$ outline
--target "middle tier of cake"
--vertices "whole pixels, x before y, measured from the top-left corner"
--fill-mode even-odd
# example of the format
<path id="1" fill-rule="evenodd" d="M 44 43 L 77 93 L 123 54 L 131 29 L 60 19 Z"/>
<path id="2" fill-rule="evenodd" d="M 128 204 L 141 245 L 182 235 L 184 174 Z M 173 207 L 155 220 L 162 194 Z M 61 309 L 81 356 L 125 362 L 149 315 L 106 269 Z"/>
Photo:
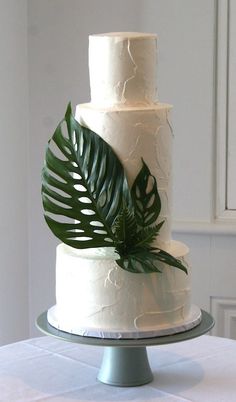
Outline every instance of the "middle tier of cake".
<path id="1" fill-rule="evenodd" d="M 170 105 L 158 103 L 147 107 L 126 107 L 100 108 L 96 107 L 91 103 L 85 104 L 77 105 L 75 117 L 80 124 L 87 127 L 96 133 L 101 137 L 111 146 L 123 165 L 125 170 L 129 185 L 131 186 L 142 166 L 142 158 L 147 165 L 152 175 L 156 178 L 158 190 L 161 200 L 161 211 L 157 223 L 164 220 L 165 222 L 161 229 L 160 233 L 153 245 L 158 246 L 165 250 L 169 247 L 171 238 L 171 219 L 172 171 L 171 167 L 172 155 L 172 131 L 169 117 Z"/>

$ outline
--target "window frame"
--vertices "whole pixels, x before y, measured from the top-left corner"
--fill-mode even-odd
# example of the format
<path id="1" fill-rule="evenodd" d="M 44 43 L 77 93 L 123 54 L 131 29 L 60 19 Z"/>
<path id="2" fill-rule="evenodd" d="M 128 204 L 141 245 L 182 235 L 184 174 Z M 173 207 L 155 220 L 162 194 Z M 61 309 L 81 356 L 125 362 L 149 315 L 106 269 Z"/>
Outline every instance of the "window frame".
<path id="1" fill-rule="evenodd" d="M 231 58 L 232 49 L 234 37 L 234 47 L 236 47 L 236 35 L 233 36 L 233 26 L 236 25 L 236 4 L 229 0 L 218 0 L 217 5 L 216 43 L 216 186 L 215 219 L 218 221 L 232 221 L 236 223 L 236 208 L 229 207 L 229 199 L 232 197 L 230 192 L 234 191 L 236 200 L 236 179 L 235 182 L 235 190 L 230 188 L 233 182 L 233 177 L 236 177 L 235 173 L 232 171 L 234 163 L 230 162 L 229 149 L 232 145 L 233 140 L 235 144 L 235 159 L 236 157 L 236 137 L 233 139 L 233 125 L 236 129 L 236 113 L 232 114 L 232 104 L 236 104 L 235 94 L 230 89 L 233 67 L 235 60 Z M 234 79 L 236 83 L 236 75 Z M 230 201 L 231 206 L 233 201 Z"/>

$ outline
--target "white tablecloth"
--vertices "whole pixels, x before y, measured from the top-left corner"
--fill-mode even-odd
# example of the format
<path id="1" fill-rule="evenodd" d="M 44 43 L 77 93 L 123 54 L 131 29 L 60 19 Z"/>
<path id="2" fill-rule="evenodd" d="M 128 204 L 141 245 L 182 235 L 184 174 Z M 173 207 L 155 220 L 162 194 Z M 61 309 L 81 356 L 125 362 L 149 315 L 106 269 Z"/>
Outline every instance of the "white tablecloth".
<path id="1" fill-rule="evenodd" d="M 133 401 L 152 402 L 156 401 L 167 402 L 183 402 L 187 401 L 206 402 L 236 402 L 236 341 L 227 339 L 208 336 L 202 336 L 192 340 L 174 344 L 152 347 L 148 347 L 149 360 L 154 376 L 154 381 L 141 387 L 122 388 L 101 384 L 96 378 L 102 360 L 103 348 L 93 346 L 74 344 L 58 340 L 52 337 L 40 337 L 9 345 L 0 348 L 0 401 L 9 402 L 20 401 L 24 402 L 43 401 L 57 402 L 74 401 L 123 401 L 128 402 Z"/>

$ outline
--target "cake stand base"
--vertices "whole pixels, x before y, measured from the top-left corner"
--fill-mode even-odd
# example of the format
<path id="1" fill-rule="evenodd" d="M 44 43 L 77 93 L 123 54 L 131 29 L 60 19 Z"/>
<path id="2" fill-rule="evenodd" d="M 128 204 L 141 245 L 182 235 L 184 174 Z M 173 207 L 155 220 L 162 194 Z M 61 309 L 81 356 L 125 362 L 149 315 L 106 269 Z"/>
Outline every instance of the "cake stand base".
<path id="1" fill-rule="evenodd" d="M 146 347 L 106 347 L 103 356 L 102 364 L 98 376 L 98 380 L 104 383 L 115 386 L 136 386 L 145 384 L 151 382 L 153 379 L 152 371 L 149 365 Z"/>
<path id="2" fill-rule="evenodd" d="M 148 360 L 146 346 L 161 345 L 183 341 L 195 338 L 209 332 L 214 325 L 214 321 L 211 315 L 201 309 L 202 315 L 202 319 L 200 324 L 190 330 L 172 335 L 162 336 L 153 338 L 137 339 L 112 339 L 88 337 L 76 335 L 61 331 L 51 326 L 47 320 L 47 311 L 40 315 L 36 322 L 36 326 L 45 334 L 53 336 L 62 340 L 77 343 L 98 346 L 105 346 L 102 364 L 98 376 L 98 380 L 109 385 L 125 387 L 143 385 L 152 381 L 153 377 Z"/>

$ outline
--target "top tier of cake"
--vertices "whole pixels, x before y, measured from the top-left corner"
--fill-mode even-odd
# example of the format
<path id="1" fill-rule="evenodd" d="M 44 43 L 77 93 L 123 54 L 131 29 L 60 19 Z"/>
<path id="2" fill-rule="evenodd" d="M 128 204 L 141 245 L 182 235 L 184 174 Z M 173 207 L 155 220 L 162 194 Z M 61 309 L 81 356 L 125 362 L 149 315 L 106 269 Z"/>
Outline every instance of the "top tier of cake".
<path id="1" fill-rule="evenodd" d="M 131 32 L 113 33 L 94 35 L 89 36 L 89 65 L 91 96 L 91 103 L 101 106 L 107 107 L 111 107 L 116 105 L 120 107 L 133 106 L 149 106 L 157 101 L 156 85 L 157 49 L 156 44 L 157 38 L 155 34 L 137 33 Z"/>

